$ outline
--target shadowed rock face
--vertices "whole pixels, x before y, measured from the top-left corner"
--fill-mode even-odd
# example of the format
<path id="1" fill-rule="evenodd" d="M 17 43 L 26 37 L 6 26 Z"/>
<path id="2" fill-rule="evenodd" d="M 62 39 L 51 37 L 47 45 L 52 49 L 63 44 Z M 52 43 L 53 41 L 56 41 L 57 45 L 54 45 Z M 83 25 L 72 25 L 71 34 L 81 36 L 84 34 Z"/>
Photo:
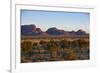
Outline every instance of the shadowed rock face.
<path id="1" fill-rule="evenodd" d="M 27 25 L 22 25 L 21 28 L 21 34 L 24 35 L 32 35 L 32 33 L 33 27 L 30 25 L 31 26 Z"/>
<path id="2" fill-rule="evenodd" d="M 53 28 L 49 28 L 46 32 L 50 35 L 64 35 L 65 33 L 65 32 L 58 29 L 54 27 Z"/>
<path id="3" fill-rule="evenodd" d="M 39 28 L 36 28 L 36 31 L 40 33 L 43 31 Z"/>
<path id="4" fill-rule="evenodd" d="M 42 35 L 46 36 L 44 35 L 87 35 L 87 33 L 81 29 L 80 29 L 77 31 L 66 31 L 61 29 L 57 29 L 56 27 L 49 28 L 48 30 L 44 32 L 39 28 L 38 28 L 33 24 L 29 25 L 21 25 L 21 35 L 30 36 Z"/>
<path id="5" fill-rule="evenodd" d="M 80 29 L 81 30 L 79 30 L 74 34 L 79 35 L 85 35 L 86 33 L 86 32 Z"/>
<path id="6" fill-rule="evenodd" d="M 37 27 L 33 24 L 29 25 L 22 25 L 21 28 L 21 34 L 24 35 L 38 35 L 43 32 L 42 31 L 40 28 L 35 28 Z"/>

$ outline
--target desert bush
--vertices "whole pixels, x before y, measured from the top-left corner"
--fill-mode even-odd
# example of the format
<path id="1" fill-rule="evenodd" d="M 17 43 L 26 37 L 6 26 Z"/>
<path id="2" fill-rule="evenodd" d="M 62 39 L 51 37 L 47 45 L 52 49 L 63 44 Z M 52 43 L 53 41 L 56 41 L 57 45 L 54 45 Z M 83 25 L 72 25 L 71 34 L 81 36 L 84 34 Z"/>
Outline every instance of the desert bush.
<path id="1" fill-rule="evenodd" d="M 40 45 L 44 45 L 48 43 L 47 42 L 43 40 L 42 39 L 39 43 Z"/>
<path id="2" fill-rule="evenodd" d="M 32 59 L 29 57 L 22 56 L 21 59 L 21 63 L 25 63 L 32 62 Z"/>
<path id="3" fill-rule="evenodd" d="M 61 48 L 65 48 L 69 47 L 70 43 L 69 41 L 65 40 L 61 40 L 60 43 Z"/>
<path id="4" fill-rule="evenodd" d="M 77 46 L 81 48 L 82 47 L 89 47 L 89 41 L 83 40 L 85 39 L 80 39 L 76 40 L 77 44 Z"/>
<path id="5" fill-rule="evenodd" d="M 39 43 L 35 42 L 34 41 L 33 46 L 37 46 L 38 44 Z"/>
<path id="6" fill-rule="evenodd" d="M 33 51 L 34 49 L 38 49 L 38 43 L 36 42 L 34 42 L 32 46 Z"/>
<path id="7" fill-rule="evenodd" d="M 54 40 L 50 40 L 49 42 L 48 40 L 47 47 L 50 48 L 56 48 L 57 47 Z"/>
<path id="8" fill-rule="evenodd" d="M 68 54 L 67 59 L 70 60 L 77 60 L 77 56 L 73 53 L 69 53 L 71 54 Z"/>
<path id="9" fill-rule="evenodd" d="M 52 57 L 55 58 L 56 58 L 57 54 L 57 52 L 53 51 L 52 53 Z"/>
<path id="10" fill-rule="evenodd" d="M 76 40 L 72 40 L 74 41 L 70 41 L 70 47 L 73 48 L 77 47 L 77 43 Z"/>
<path id="11" fill-rule="evenodd" d="M 64 52 L 65 50 L 64 59 L 67 60 L 74 60 L 78 59 L 76 54 L 74 53 L 73 49 L 65 49 Z"/>
<path id="12" fill-rule="evenodd" d="M 60 41 L 55 41 L 55 45 L 58 47 L 60 47 Z"/>
<path id="13" fill-rule="evenodd" d="M 51 59 L 54 60 L 56 59 L 58 48 L 57 44 L 59 43 L 54 41 L 55 40 L 51 40 L 49 41 L 48 41 L 47 45 L 48 49 L 51 53 Z"/>
<path id="14" fill-rule="evenodd" d="M 53 47 L 49 48 L 51 52 L 57 52 L 58 49 Z"/>
<path id="15" fill-rule="evenodd" d="M 48 49 L 47 44 L 49 42 L 42 40 L 38 43 L 41 45 L 41 48 L 46 49 Z"/>
<path id="16" fill-rule="evenodd" d="M 33 46 L 31 41 L 23 41 L 21 44 L 21 51 L 26 52 L 31 51 L 32 50 L 32 46 Z"/>

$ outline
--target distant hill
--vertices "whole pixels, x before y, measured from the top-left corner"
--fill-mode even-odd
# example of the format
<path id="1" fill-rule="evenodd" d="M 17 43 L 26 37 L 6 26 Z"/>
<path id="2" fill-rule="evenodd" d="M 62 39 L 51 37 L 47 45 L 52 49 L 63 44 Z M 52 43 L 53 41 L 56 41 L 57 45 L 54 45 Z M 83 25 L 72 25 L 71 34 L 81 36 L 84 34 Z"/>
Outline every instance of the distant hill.
<path id="1" fill-rule="evenodd" d="M 45 32 L 48 33 L 50 35 L 66 35 L 66 32 L 64 30 L 60 30 L 54 27 L 50 28 Z"/>
<path id="2" fill-rule="evenodd" d="M 89 34 L 87 33 L 81 29 L 80 29 L 77 31 L 67 31 L 60 29 L 59 29 L 55 27 L 50 28 L 46 31 L 44 32 L 40 29 L 42 28 L 37 28 L 35 24 L 30 24 L 32 25 L 21 25 L 21 35 L 24 36 L 42 36 L 40 35 L 45 36 L 50 36 L 48 35 L 57 36 L 63 36 L 61 35 L 66 36 L 73 36 L 76 35 L 74 36 L 80 35 L 78 36 L 87 35 Z"/>

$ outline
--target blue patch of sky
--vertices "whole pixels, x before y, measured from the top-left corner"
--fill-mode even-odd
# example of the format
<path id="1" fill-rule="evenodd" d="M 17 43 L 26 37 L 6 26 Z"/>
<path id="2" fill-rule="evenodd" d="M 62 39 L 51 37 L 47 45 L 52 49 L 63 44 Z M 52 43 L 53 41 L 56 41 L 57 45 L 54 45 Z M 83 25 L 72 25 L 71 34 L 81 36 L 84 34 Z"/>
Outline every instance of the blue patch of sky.
<path id="1" fill-rule="evenodd" d="M 54 11 L 46 11 L 32 10 L 21 10 L 21 25 L 26 25 L 35 24 L 36 26 L 36 27 L 40 28 L 44 31 L 46 31 L 48 28 L 55 27 L 59 29 L 62 29 L 68 31 L 72 31 L 72 30 L 76 31 L 80 29 L 81 29 L 89 33 L 90 15 L 89 13 L 75 12 L 64 12 L 58 11 L 60 12 L 56 11 L 58 12 Z"/>

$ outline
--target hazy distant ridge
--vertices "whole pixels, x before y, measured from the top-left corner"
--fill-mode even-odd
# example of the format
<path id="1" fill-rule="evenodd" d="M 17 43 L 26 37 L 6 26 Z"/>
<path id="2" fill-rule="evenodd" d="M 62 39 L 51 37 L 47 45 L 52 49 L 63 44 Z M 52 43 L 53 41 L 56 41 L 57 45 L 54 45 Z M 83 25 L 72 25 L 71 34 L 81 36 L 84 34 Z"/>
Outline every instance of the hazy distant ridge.
<path id="1" fill-rule="evenodd" d="M 24 36 L 50 36 L 48 35 L 55 36 L 74 36 L 78 35 L 81 36 L 88 35 L 88 33 L 87 33 L 81 29 L 80 29 L 77 31 L 66 31 L 62 29 L 59 29 L 55 27 L 53 27 L 47 28 L 49 29 L 45 31 L 45 32 L 40 29 L 42 28 L 37 28 L 35 24 L 31 24 L 33 25 L 21 25 L 21 35 Z"/>

